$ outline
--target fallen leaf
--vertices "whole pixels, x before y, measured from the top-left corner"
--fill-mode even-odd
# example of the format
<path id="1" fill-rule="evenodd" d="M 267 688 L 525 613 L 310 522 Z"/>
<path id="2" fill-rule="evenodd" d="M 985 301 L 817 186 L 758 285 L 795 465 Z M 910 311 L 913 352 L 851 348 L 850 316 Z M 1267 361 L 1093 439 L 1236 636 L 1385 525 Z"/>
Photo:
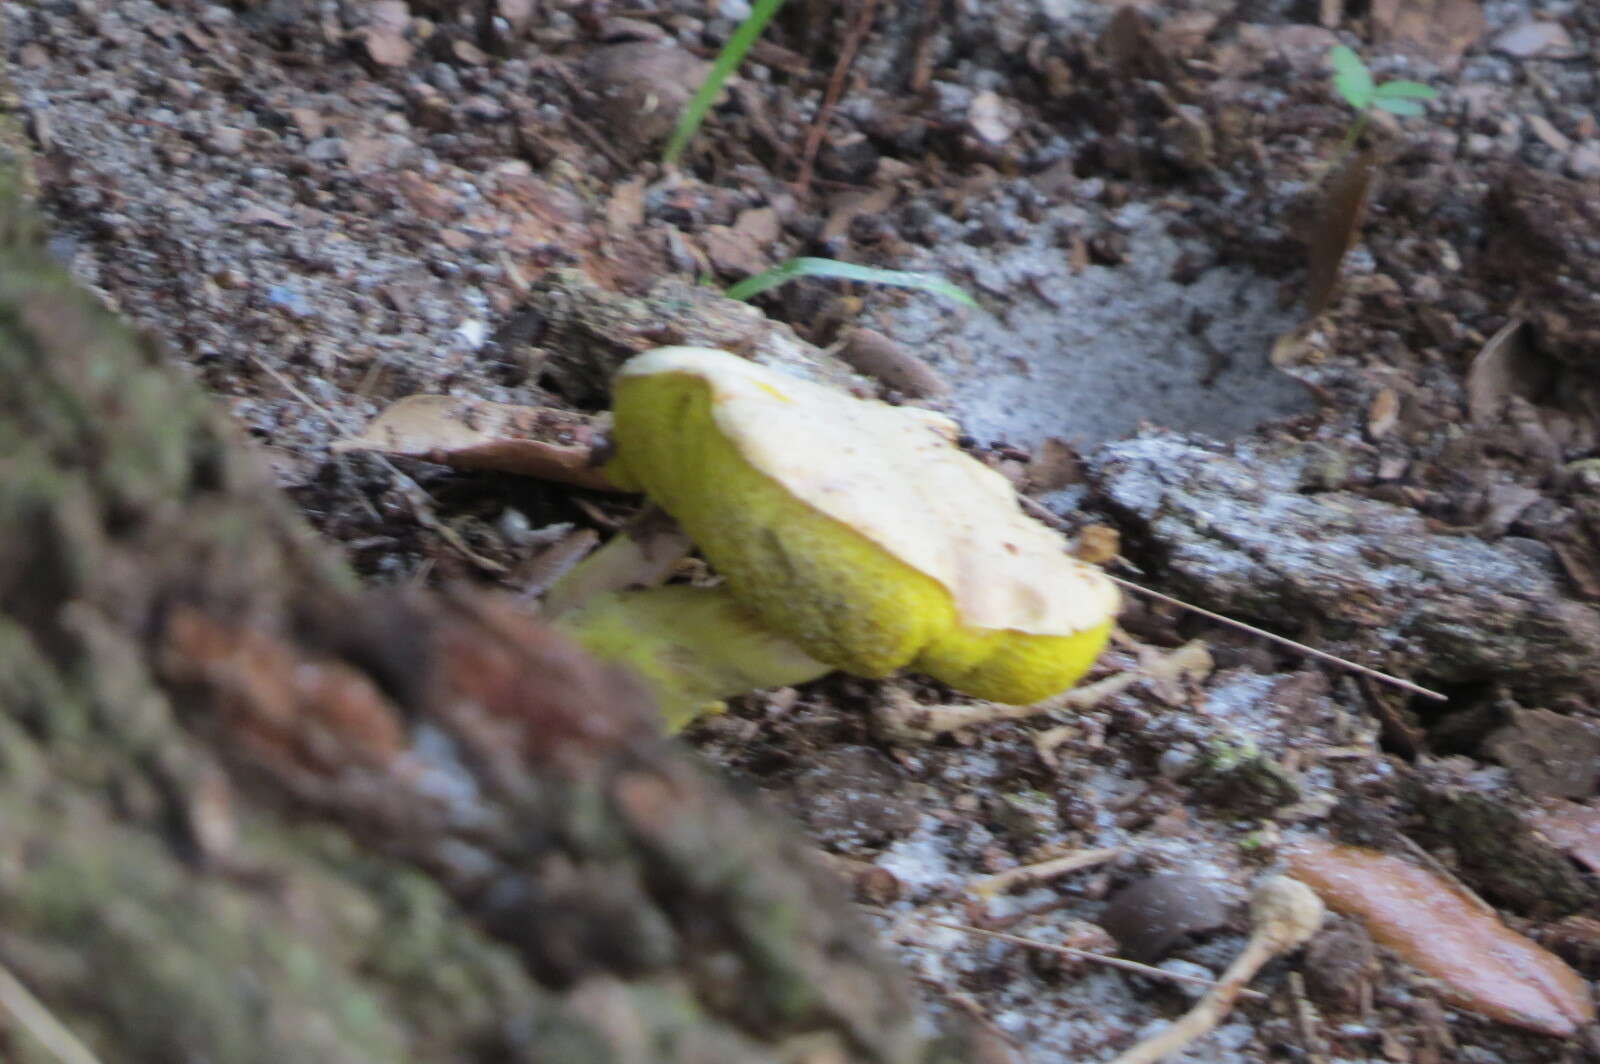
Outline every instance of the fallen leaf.
<path id="1" fill-rule="evenodd" d="M 615 490 L 602 469 L 590 462 L 599 433 L 591 417 L 552 408 L 519 406 L 438 395 L 416 395 L 399 400 L 375 419 L 360 436 L 333 444 L 333 452 L 367 450 L 422 459 L 462 468 L 487 469 L 538 477 L 597 490 Z"/>
<path id="2" fill-rule="evenodd" d="M 1558 957 L 1506 927 L 1490 909 L 1455 883 L 1403 859 L 1374 850 L 1332 843 L 1312 836 L 1301 836 L 1284 845 L 1283 856 L 1291 873 L 1317 891 L 1332 909 L 1361 919 L 1378 943 L 1442 985 L 1442 996 L 1455 1005 L 1499 1021 L 1557 1037 L 1569 1037 L 1597 1018 L 1586 982 Z"/>
<path id="3" fill-rule="evenodd" d="M 913 398 L 923 398 L 949 394 L 949 386 L 933 368 L 909 349 L 875 330 L 858 328 L 851 332 L 839 351 L 839 357 L 857 371 L 877 379 L 887 386 Z"/>
<path id="4" fill-rule="evenodd" d="M 386 31 L 379 28 L 370 28 L 363 33 L 363 44 L 367 55 L 374 64 L 385 67 L 398 67 L 406 65 L 410 60 L 414 52 L 413 46 L 400 34 Z"/>
<path id="5" fill-rule="evenodd" d="M 819 237 L 822 244 L 845 236 L 852 221 L 858 216 L 884 214 L 898 197 L 898 189 L 892 185 L 865 191 L 848 191 L 840 193 L 829 200 L 829 213 Z"/>
<path id="6" fill-rule="evenodd" d="M 1115 527 L 1102 524 L 1088 524 L 1080 530 L 1073 551 L 1074 556 L 1090 564 L 1099 565 L 1107 565 L 1115 561 L 1120 555 L 1120 534 Z"/>
<path id="7" fill-rule="evenodd" d="M 290 219 L 279 213 L 261 205 L 250 205 L 241 209 L 233 220 L 236 225 L 266 225 L 286 229 L 293 228 L 293 223 Z"/>
<path id="8" fill-rule="evenodd" d="M 1493 42 L 1493 49 L 1516 58 L 1532 58 L 1537 57 L 1557 59 L 1576 58 L 1579 54 L 1569 34 L 1559 22 L 1529 19 L 1514 26 L 1497 36 Z"/>
<path id="9" fill-rule="evenodd" d="M 1572 148 L 1572 141 L 1558 130 L 1549 120 L 1540 115 L 1534 114 L 1528 114 L 1525 119 L 1531 129 L 1540 140 L 1553 150 L 1565 156 Z"/>
<path id="10" fill-rule="evenodd" d="M 1511 771 L 1519 786 L 1532 795 L 1571 798 L 1588 798 L 1600 784 L 1600 730 L 1576 718 L 1544 709 L 1515 710 L 1511 724 L 1494 732 L 1485 741 L 1483 750 Z"/>
<path id="11" fill-rule="evenodd" d="M 1552 844 L 1562 850 L 1594 872 L 1600 872 L 1600 807 L 1592 803 L 1586 805 L 1568 801 L 1551 802 L 1545 809 L 1528 817 L 1529 823 Z"/>
<path id="12" fill-rule="evenodd" d="M 1392 387 L 1382 387 L 1375 395 L 1368 411 L 1367 430 L 1370 439 L 1376 441 L 1387 435 L 1394 427 L 1397 422 L 1400 409 L 1400 402 L 1398 394 Z"/>
<path id="13" fill-rule="evenodd" d="M 972 131 L 982 140 L 992 145 L 1004 144 L 1014 134 L 1025 119 L 1017 106 L 991 90 L 984 90 L 975 95 L 968 109 L 967 122 Z"/>
<path id="14" fill-rule="evenodd" d="M 770 207 L 745 209 L 737 216 L 733 228 L 760 246 L 764 247 L 776 241 L 781 234 L 781 224 L 777 211 Z"/>
<path id="15" fill-rule="evenodd" d="M 1521 335 L 1522 319 L 1512 319 L 1492 336 L 1474 358 L 1468 373 L 1466 383 L 1469 418 L 1475 426 L 1484 427 L 1496 424 L 1500 419 L 1506 400 L 1515 395 L 1525 395 L 1536 388 L 1540 374 L 1525 349 Z"/>
<path id="16" fill-rule="evenodd" d="M 1432 59 L 1448 68 L 1453 68 L 1463 54 L 1482 34 L 1487 25 L 1478 0 L 1371 0 L 1370 21 L 1375 42 L 1402 48 Z"/>
<path id="17" fill-rule="evenodd" d="M 706 227 L 700 236 L 701 243 L 715 271 L 723 277 L 740 279 L 761 273 L 771 265 L 770 261 L 747 235 L 729 226 L 712 225 Z"/>
<path id="18" fill-rule="evenodd" d="M 1026 486 L 1028 494 L 1043 494 L 1059 490 L 1085 479 L 1082 459 L 1076 451 L 1062 439 L 1053 436 L 1044 438 L 1034 450 L 1027 466 Z"/>
<path id="19" fill-rule="evenodd" d="M 1343 260 L 1358 236 L 1375 184 L 1377 170 L 1375 154 L 1369 151 L 1354 155 L 1329 179 L 1323 206 L 1309 239 L 1309 259 L 1307 283 L 1307 319 L 1318 317 L 1330 303 L 1338 280 Z"/>
<path id="20" fill-rule="evenodd" d="M 1510 527 L 1531 505 L 1544 497 L 1543 492 L 1525 485 L 1511 484 L 1497 484 L 1489 487 L 1485 497 L 1485 513 L 1478 526 L 1478 534 L 1487 539 L 1496 539 L 1504 536 Z"/>
<path id="21" fill-rule="evenodd" d="M 608 230 L 614 235 L 620 235 L 642 224 L 644 220 L 644 205 L 645 177 L 636 177 L 615 186 L 613 194 L 606 206 L 606 221 Z"/>
<path id="22" fill-rule="evenodd" d="M 1580 544 L 1558 539 L 1549 542 L 1568 577 L 1584 597 L 1593 600 L 1600 600 L 1600 567 L 1594 560 L 1594 550 L 1588 543 Z"/>

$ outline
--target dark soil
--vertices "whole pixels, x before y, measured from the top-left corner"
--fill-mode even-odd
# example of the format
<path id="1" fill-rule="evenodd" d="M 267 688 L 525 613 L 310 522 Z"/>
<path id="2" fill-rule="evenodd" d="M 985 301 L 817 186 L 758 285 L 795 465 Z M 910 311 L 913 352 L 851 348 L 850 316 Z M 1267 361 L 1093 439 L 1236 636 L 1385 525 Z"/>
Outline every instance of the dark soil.
<path id="1" fill-rule="evenodd" d="M 1024 0 L 789 3 L 675 172 L 655 162 L 671 120 L 747 7 L 746 3 L 357 0 L 52 0 L 4 5 L 12 106 L 26 119 L 57 254 L 110 305 L 157 337 L 232 410 L 308 516 L 373 583 L 516 582 L 557 525 L 611 529 L 633 504 L 532 481 L 328 450 L 397 398 L 431 392 L 595 412 L 618 360 L 662 342 L 828 347 L 866 325 L 916 353 L 950 385 L 938 404 L 965 421 L 976 450 L 1024 481 L 1034 455 L 1068 455 L 1036 494 L 1070 526 L 1115 528 L 1129 578 L 1434 688 L 1449 700 L 1417 698 L 1167 607 L 1133 598 L 1100 677 L 1204 638 L 1215 668 L 1179 682 L 1146 680 L 1070 718 L 995 723 L 912 741 L 892 728 L 907 706 L 948 700 L 925 682 L 832 679 L 745 700 L 688 735 L 706 754 L 792 810 L 854 880 L 936 1008 L 972 1010 L 1037 1063 L 1108 1059 L 1190 1003 L 1183 989 L 937 926 L 949 921 L 1109 952 L 1107 898 L 1168 872 L 1208 882 L 1207 912 L 1152 953 L 1174 972 L 1215 976 L 1243 941 L 1242 899 L 1283 838 L 1305 830 L 1424 851 L 1594 981 L 1600 942 L 1572 936 L 1570 917 L 1600 912 L 1600 878 L 1529 825 L 1550 807 L 1600 818 L 1600 782 L 1584 757 L 1600 728 L 1600 197 L 1600 9 L 1580 2 L 1441 0 L 1431 3 Z M 1562 1061 L 1600 1058 L 1593 1035 L 1564 1042 L 1449 1009 L 1411 969 L 1343 921 L 1299 960 L 1267 970 L 1251 1000 L 1182 1060 Z M 918 294 L 808 280 L 757 299 L 778 330 L 708 291 L 798 254 L 945 273 L 979 298 L 973 312 Z M 1442 93 L 1424 118 L 1374 120 L 1356 156 L 1340 156 L 1351 113 L 1332 92 L 1325 55 L 1336 42 L 1356 46 L 1380 76 L 1426 80 Z M 1065 853 L 1111 850 L 1074 873 L 993 898 L 973 892 L 974 880 Z M 812 160 L 806 142 L 846 40 L 866 35 Z M 1303 301 L 1349 236 L 1342 281 L 1308 324 Z"/>

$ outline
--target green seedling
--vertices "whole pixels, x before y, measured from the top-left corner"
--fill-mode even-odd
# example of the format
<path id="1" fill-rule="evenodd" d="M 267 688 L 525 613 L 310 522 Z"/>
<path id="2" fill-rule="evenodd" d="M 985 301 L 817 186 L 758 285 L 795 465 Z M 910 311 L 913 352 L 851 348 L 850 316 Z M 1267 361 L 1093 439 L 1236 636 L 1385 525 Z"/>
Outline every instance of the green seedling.
<path id="1" fill-rule="evenodd" d="M 823 277 L 926 290 L 967 306 L 977 306 L 976 301 L 958 286 L 934 274 L 880 269 L 823 258 L 799 257 L 738 282 L 725 291 L 728 297 L 742 301 L 792 280 L 805 277 Z"/>
<path id="2" fill-rule="evenodd" d="M 668 166 L 676 165 L 713 104 L 720 94 L 725 83 L 782 5 L 785 0 L 756 0 L 749 15 L 737 28 L 716 58 L 711 70 L 681 115 L 663 154 L 663 163 Z"/>
<path id="3" fill-rule="evenodd" d="M 1392 80 L 1377 84 L 1366 64 L 1352 48 L 1341 45 L 1331 49 L 1330 56 L 1334 69 L 1334 90 L 1358 113 L 1342 144 L 1346 151 L 1356 143 L 1367 126 L 1374 107 L 1402 117 L 1415 117 L 1425 113 L 1424 101 L 1438 98 L 1437 90 L 1420 82 L 1405 80 Z"/>

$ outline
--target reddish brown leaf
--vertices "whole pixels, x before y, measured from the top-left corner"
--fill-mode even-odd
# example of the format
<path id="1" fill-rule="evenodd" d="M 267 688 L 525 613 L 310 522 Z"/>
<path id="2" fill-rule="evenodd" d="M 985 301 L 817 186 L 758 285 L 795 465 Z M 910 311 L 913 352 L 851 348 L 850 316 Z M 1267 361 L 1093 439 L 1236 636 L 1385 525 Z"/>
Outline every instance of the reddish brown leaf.
<path id="1" fill-rule="evenodd" d="M 1315 889 L 1332 909 L 1361 919 L 1377 942 L 1443 985 L 1443 994 L 1451 1003 L 1500 1021 L 1558 1037 L 1567 1037 L 1597 1018 L 1585 981 L 1559 958 L 1502 924 L 1493 912 L 1457 884 L 1402 859 L 1373 850 L 1332 843 L 1306 835 L 1285 846 L 1284 855 L 1291 873 Z"/>

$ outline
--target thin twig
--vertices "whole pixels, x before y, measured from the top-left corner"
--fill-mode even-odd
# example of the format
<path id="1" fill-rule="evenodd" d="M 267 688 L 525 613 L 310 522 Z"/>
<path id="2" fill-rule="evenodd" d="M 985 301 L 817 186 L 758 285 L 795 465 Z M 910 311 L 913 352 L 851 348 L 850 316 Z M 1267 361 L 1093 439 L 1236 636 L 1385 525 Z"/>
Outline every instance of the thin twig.
<path id="1" fill-rule="evenodd" d="M 1031 886 L 1112 860 L 1122 852 L 1118 847 L 1079 851 L 1043 861 L 1010 869 L 995 875 L 972 881 L 968 885 L 975 893 L 985 897 L 996 895 L 1023 884 Z"/>
<path id="2" fill-rule="evenodd" d="M 1306 655 L 1437 701 L 1448 701 L 1447 696 L 1399 677 L 1391 675 L 1232 618 L 1213 612 L 1115 576 L 1109 576 L 1113 581 L 1124 588 L 1169 604 L 1175 605 L 1212 620 L 1247 632 Z"/>
<path id="3" fill-rule="evenodd" d="M 843 91 L 845 82 L 860 47 L 871 28 L 878 0 L 865 0 L 846 38 L 825 92 L 824 98 L 805 142 L 800 170 L 796 180 L 796 197 L 803 199 L 809 191 L 815 159 L 833 112 Z"/>
<path id="4" fill-rule="evenodd" d="M 1216 981 L 1171 971 L 1125 959 L 1040 941 L 1003 932 L 992 931 L 968 925 L 925 918 L 925 924 L 959 931 L 1024 947 L 1117 968 L 1155 979 L 1196 984 L 1212 988 L 1218 985 Z M 891 919 L 895 919 L 895 913 L 869 906 L 860 906 L 866 911 Z M 1246 989 L 1241 992 L 1241 996 L 1264 998 L 1268 995 Z"/>
<path id="5" fill-rule="evenodd" d="M 0 964 L 0 1007 L 6 1011 L 42 1046 L 63 1064 L 100 1064 L 97 1057 L 34 996 L 8 969 Z"/>
<path id="6" fill-rule="evenodd" d="M 1107 573 L 1111 580 L 1124 588 L 1184 609 L 1225 625 L 1239 629 L 1339 667 L 1369 676 L 1377 680 L 1438 701 L 1448 701 L 1447 696 L 1409 681 L 1371 668 L 1268 631 L 1205 609 Z M 1019 499 L 1025 512 L 1059 531 L 1065 531 L 1068 527 L 1062 519 L 1036 500 L 1020 494 Z"/>
<path id="7" fill-rule="evenodd" d="M 1325 916 L 1325 907 L 1319 897 L 1305 884 L 1286 876 L 1272 876 L 1256 889 L 1251 900 L 1251 935 L 1244 948 L 1219 979 L 1190 1011 L 1150 1038 L 1145 1039 L 1116 1058 L 1110 1064 L 1154 1064 L 1183 1049 L 1212 1030 L 1227 1016 L 1236 1000 L 1250 992 L 1245 987 L 1266 962 L 1275 957 L 1300 947 L 1316 933 Z"/>

